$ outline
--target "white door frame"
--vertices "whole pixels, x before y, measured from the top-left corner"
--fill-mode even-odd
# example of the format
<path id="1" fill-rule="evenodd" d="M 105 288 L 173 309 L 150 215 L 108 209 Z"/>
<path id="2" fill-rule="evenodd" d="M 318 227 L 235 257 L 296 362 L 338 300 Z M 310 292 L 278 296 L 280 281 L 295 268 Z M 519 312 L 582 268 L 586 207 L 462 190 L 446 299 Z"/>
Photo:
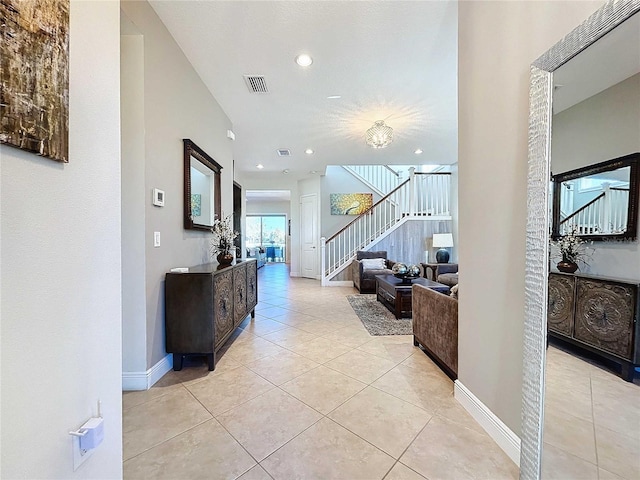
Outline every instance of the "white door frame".
<path id="1" fill-rule="evenodd" d="M 317 193 L 300 195 L 300 274 L 302 277 L 318 279 L 319 275 L 318 267 L 319 253 L 318 221 L 319 217 L 318 208 L 318 197 Z M 305 203 L 311 207 L 305 209 Z"/>

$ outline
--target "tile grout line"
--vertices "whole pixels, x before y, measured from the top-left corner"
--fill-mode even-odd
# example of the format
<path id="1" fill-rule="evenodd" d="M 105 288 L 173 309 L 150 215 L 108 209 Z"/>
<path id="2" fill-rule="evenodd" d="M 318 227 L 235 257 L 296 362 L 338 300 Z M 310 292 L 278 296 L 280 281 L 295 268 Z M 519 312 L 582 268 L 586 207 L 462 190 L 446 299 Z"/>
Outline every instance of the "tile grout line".
<path id="1" fill-rule="evenodd" d="M 212 412 L 195 396 L 192 392 L 187 389 L 193 398 L 211 415 L 212 415 L 212 419 L 216 421 L 246 453 L 256 462 L 256 465 L 259 465 L 260 463 L 225 426 L 222 422 L 220 422 Z M 240 474 L 237 478 L 243 475 L 250 470 L 256 466 L 254 465 L 248 469 Z M 232 409 L 230 409 L 221 413 L 225 413 Z M 238 405 L 238 406 L 243 404 L 248 402 L 244 402 Z M 263 392 L 263 394 L 267 392 L 273 390 L 271 389 L 266 392 Z M 258 398 L 254 397 L 252 398 Z"/>
<path id="2" fill-rule="evenodd" d="M 593 429 L 594 443 L 596 466 L 597 478 L 600 479 L 600 470 L 598 450 L 598 437 L 596 431 L 595 412 L 593 394 L 592 368 L 592 367 L 590 367 L 589 372 L 589 390 L 590 394 L 591 416 Z"/>
<path id="3" fill-rule="evenodd" d="M 152 446 L 125 460 L 123 460 L 123 464 L 157 447 L 164 444 L 169 441 L 203 424 L 212 420 L 217 420 L 211 413 L 181 382 L 180 386 L 200 404 L 211 416 L 211 417 L 188 428 L 183 431 L 172 436 Z M 124 437 L 124 431 L 123 434 Z"/>
<path id="4" fill-rule="evenodd" d="M 385 475 L 382 480 L 384 480 L 395 466 L 399 463 L 408 468 L 420 476 L 426 479 L 423 475 L 401 462 L 400 460 L 408 450 L 418 437 L 425 429 L 429 424 L 435 415 L 434 413 L 431 417 L 415 436 L 409 443 L 400 455 L 391 468 Z"/>

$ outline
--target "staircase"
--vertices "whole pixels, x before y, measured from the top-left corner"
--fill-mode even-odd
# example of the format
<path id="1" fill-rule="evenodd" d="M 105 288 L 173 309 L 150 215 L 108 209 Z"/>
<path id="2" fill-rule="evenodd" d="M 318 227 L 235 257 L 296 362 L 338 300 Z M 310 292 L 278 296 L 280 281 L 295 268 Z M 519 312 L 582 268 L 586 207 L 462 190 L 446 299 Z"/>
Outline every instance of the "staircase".
<path id="1" fill-rule="evenodd" d="M 562 219 L 559 226 L 559 235 L 566 235 L 574 231 L 577 235 L 592 235 L 621 233 L 627 230 L 629 188 L 610 187 L 608 184 L 604 184 L 602 193 L 570 215 Z"/>
<path id="2" fill-rule="evenodd" d="M 342 167 L 375 192 L 383 196 L 390 192 L 399 186 L 401 182 L 400 174 L 387 165 L 355 165 L 351 166 L 344 166 Z"/>
<path id="3" fill-rule="evenodd" d="M 390 191 L 367 211 L 360 215 L 329 239 L 321 238 L 321 264 L 322 286 L 328 285 L 329 281 L 349 266 L 355 257 L 357 251 L 367 249 L 411 219 L 434 220 L 450 220 L 450 173 L 416 173 L 412 167 L 409 171 L 409 178 Z"/>

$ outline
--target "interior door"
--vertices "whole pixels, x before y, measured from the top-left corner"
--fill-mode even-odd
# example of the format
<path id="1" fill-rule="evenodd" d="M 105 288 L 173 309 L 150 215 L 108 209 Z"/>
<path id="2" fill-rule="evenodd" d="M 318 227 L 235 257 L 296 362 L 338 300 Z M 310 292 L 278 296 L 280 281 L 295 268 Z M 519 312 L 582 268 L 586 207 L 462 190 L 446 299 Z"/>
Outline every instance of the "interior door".
<path id="1" fill-rule="evenodd" d="M 300 219 L 301 257 L 301 277 L 317 279 L 318 275 L 318 229 L 317 194 L 309 194 L 300 196 Z"/>

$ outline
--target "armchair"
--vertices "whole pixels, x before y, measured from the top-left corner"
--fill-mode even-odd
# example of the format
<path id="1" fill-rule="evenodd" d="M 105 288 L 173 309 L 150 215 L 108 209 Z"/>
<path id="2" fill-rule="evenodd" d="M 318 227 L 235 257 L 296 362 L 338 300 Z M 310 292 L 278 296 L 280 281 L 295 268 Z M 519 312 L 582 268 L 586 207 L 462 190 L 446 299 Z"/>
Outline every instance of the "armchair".
<path id="1" fill-rule="evenodd" d="M 414 345 L 421 345 L 451 379 L 457 379 L 458 361 L 458 300 L 452 297 L 415 283 L 412 287 L 412 301 Z"/>
<path id="2" fill-rule="evenodd" d="M 360 293 L 375 293 L 376 289 L 376 275 L 392 274 L 391 269 L 396 262 L 387 259 L 387 251 L 357 251 L 356 257 L 351 266 L 353 282 L 354 287 L 358 289 Z M 385 268 L 381 269 L 370 269 L 364 268 L 363 259 L 375 259 L 380 258 L 384 259 Z"/>
<path id="3" fill-rule="evenodd" d="M 458 269 L 459 267 L 457 263 L 422 263 L 424 271 L 424 277 L 452 287 L 458 283 Z M 431 278 L 429 278 L 429 271 L 431 271 Z"/>

